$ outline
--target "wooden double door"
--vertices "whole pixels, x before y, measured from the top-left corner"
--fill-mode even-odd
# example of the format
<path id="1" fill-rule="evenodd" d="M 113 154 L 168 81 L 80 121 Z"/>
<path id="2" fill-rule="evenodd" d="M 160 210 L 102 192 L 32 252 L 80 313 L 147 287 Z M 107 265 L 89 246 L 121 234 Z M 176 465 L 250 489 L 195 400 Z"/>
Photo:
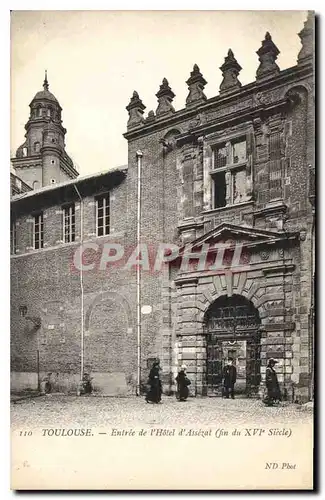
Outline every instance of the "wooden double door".
<path id="1" fill-rule="evenodd" d="M 237 371 L 236 394 L 244 394 L 248 396 L 254 396 L 257 392 L 261 379 L 260 370 L 261 366 L 260 349 L 260 345 L 258 331 L 254 335 L 250 335 L 246 337 L 242 336 L 238 339 L 221 338 L 213 334 L 209 334 L 207 340 L 206 382 L 208 395 L 222 395 L 223 370 L 228 358 L 232 358 Z"/>

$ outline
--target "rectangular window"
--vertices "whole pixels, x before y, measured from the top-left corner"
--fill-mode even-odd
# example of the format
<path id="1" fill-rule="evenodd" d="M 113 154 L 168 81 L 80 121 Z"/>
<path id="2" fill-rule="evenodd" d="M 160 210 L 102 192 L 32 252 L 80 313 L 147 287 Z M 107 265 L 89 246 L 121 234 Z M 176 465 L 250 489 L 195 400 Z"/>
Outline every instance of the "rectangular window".
<path id="1" fill-rule="evenodd" d="M 224 167 L 227 165 L 227 150 L 226 146 L 220 146 L 215 150 L 214 163 L 214 168 L 217 169 Z"/>
<path id="2" fill-rule="evenodd" d="M 63 241 L 66 243 L 70 243 L 75 241 L 75 204 L 71 204 L 62 207 L 63 213 Z"/>
<path id="3" fill-rule="evenodd" d="M 232 145 L 232 163 L 236 164 L 239 163 L 246 162 L 247 158 L 246 147 L 246 140 L 240 140 L 242 141 L 234 142 Z"/>
<path id="4" fill-rule="evenodd" d="M 214 201 L 213 208 L 218 208 L 243 202 L 247 200 L 246 189 L 246 174 L 247 152 L 247 146 L 246 139 L 242 137 L 217 146 L 214 151 L 214 162 L 212 175 L 213 183 L 213 194 Z M 230 174 L 226 175 L 227 171 Z"/>
<path id="5" fill-rule="evenodd" d="M 225 172 L 219 172 L 221 173 L 214 174 L 213 178 L 214 186 L 214 208 L 218 208 L 226 206 L 226 185 Z"/>
<path id="6" fill-rule="evenodd" d="M 11 221 L 11 233 L 10 238 L 11 250 L 11 254 L 16 254 L 17 248 L 17 228 L 16 221 Z"/>
<path id="7" fill-rule="evenodd" d="M 34 215 L 34 220 L 33 241 L 33 245 L 34 249 L 39 249 L 43 248 L 44 241 L 43 222 L 43 214 L 41 211 L 41 213 Z"/>
<path id="8" fill-rule="evenodd" d="M 108 235 L 110 230 L 110 205 L 109 192 L 107 194 L 97 197 L 96 202 L 96 218 L 97 236 L 101 236 Z"/>

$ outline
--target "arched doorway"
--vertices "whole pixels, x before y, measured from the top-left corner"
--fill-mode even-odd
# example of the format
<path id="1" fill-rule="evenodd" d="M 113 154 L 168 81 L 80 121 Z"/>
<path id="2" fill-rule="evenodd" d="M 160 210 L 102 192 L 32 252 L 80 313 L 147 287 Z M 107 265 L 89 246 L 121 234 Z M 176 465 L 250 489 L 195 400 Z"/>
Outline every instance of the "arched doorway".
<path id="1" fill-rule="evenodd" d="M 206 335 L 207 346 L 206 382 L 208 395 L 222 395 L 222 371 L 227 358 L 232 357 L 236 363 L 237 373 L 236 392 L 252 396 L 257 393 L 261 378 L 260 373 L 260 319 L 259 314 L 253 303 L 241 295 L 234 295 L 230 297 L 224 295 L 211 304 L 204 317 L 204 331 Z"/>

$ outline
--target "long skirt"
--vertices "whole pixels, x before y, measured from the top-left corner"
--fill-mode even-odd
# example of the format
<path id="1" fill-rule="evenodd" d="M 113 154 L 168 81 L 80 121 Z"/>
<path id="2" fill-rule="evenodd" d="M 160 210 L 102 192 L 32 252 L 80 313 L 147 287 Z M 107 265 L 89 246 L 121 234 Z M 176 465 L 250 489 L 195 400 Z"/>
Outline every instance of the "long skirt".
<path id="1" fill-rule="evenodd" d="M 184 401 L 188 398 L 189 392 L 189 390 L 187 386 L 182 384 L 181 383 L 178 387 L 178 397 L 180 401 Z"/>
<path id="2" fill-rule="evenodd" d="M 267 393 L 266 397 L 263 401 L 266 405 L 271 406 L 277 401 L 281 401 L 281 393 L 277 387 L 269 386 L 271 387 L 267 387 Z"/>
<path id="3" fill-rule="evenodd" d="M 162 389 L 161 388 L 161 382 L 159 381 L 151 384 L 148 392 L 146 396 L 146 401 L 148 402 L 159 403 L 161 400 Z"/>

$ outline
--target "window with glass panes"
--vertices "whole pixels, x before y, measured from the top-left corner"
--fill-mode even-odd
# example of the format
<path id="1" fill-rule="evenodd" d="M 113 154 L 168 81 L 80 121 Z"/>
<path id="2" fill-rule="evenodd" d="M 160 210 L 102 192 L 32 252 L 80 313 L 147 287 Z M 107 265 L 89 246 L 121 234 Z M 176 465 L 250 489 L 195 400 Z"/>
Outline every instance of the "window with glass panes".
<path id="1" fill-rule="evenodd" d="M 246 169 L 247 155 L 246 138 L 239 138 L 219 145 L 214 149 L 213 164 L 213 170 L 211 173 L 213 181 L 213 208 L 220 208 L 230 204 L 236 204 L 245 201 L 246 197 Z M 228 171 L 230 175 L 225 175 Z M 228 200 L 227 198 L 228 191 Z"/>
<path id="2" fill-rule="evenodd" d="M 33 233 L 34 249 L 38 249 L 43 248 L 44 241 L 43 222 L 43 214 L 41 211 L 41 213 L 34 215 L 34 229 Z"/>
<path id="3" fill-rule="evenodd" d="M 63 207 L 63 241 L 66 243 L 74 242 L 75 240 L 75 204 L 71 204 Z"/>
<path id="4" fill-rule="evenodd" d="M 96 218 L 97 236 L 101 236 L 109 234 L 110 228 L 110 205 L 109 192 L 107 194 L 97 197 L 96 202 Z"/>

